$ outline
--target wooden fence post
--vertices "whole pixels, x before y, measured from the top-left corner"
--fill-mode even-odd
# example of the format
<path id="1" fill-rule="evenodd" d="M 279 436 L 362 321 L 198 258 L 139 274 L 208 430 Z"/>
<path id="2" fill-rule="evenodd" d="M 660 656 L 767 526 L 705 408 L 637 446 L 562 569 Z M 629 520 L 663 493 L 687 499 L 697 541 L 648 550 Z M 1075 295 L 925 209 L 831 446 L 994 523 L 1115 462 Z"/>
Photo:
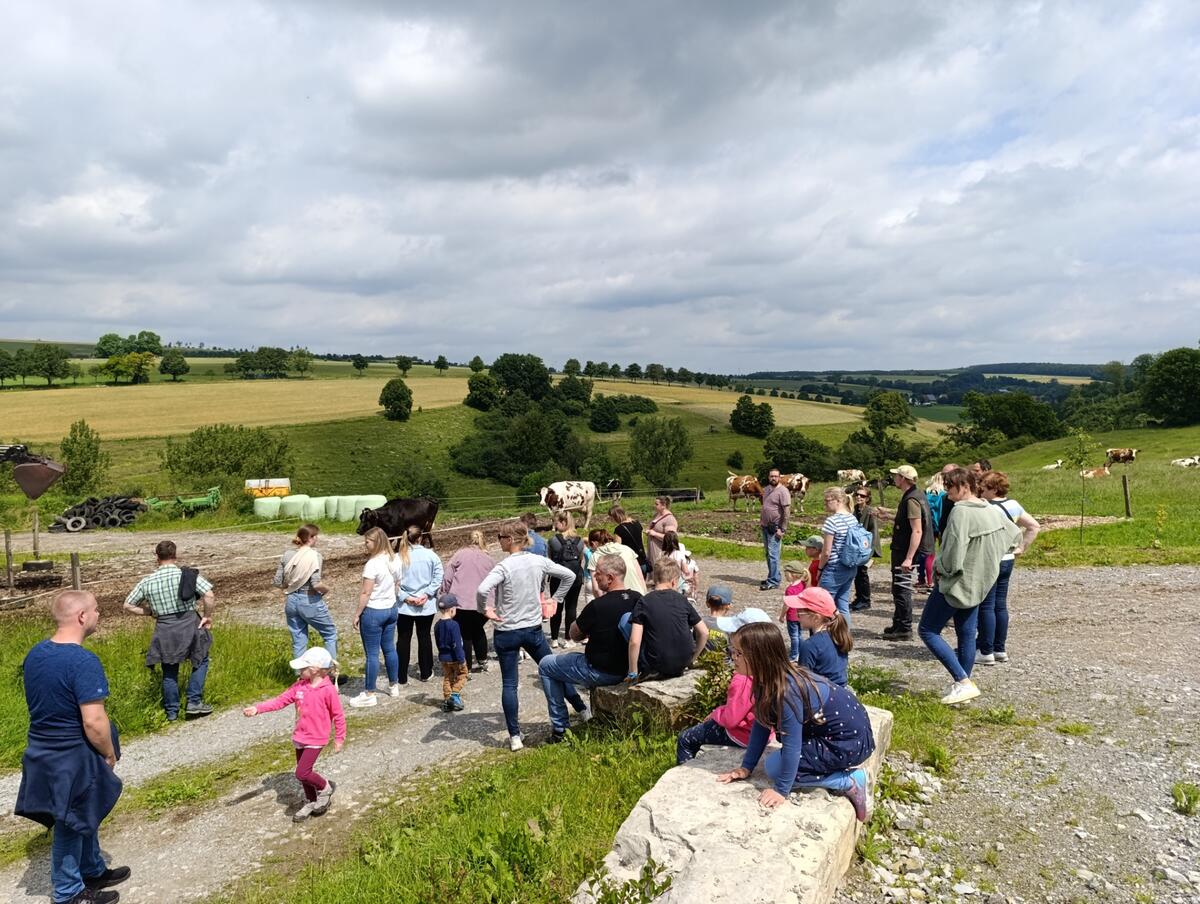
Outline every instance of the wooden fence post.
<path id="1" fill-rule="evenodd" d="M 72 552 L 70 555 L 70 562 L 72 586 L 74 590 L 81 590 L 82 584 L 81 579 L 80 558 L 78 553 Z"/>
<path id="2" fill-rule="evenodd" d="M 5 529 L 4 533 L 5 547 L 6 571 L 6 581 L 7 589 L 12 590 L 14 586 L 13 559 L 11 530 Z"/>
<path id="3" fill-rule="evenodd" d="M 1127 474 L 1122 474 L 1122 483 L 1125 511 L 1125 518 L 1132 519 L 1131 499 L 1128 478 Z"/>
<path id="4" fill-rule="evenodd" d="M 40 560 L 39 543 L 39 534 L 40 530 L 39 517 L 39 511 L 34 507 L 33 516 L 32 543 L 34 560 Z"/>

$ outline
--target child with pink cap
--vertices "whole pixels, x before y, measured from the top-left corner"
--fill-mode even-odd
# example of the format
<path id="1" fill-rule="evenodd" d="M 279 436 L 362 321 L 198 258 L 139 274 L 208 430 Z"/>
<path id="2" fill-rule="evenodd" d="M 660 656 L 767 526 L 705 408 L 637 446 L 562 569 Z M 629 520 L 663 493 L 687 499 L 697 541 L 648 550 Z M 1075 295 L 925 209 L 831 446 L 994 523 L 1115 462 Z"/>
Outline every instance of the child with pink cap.
<path id="1" fill-rule="evenodd" d="M 850 629 L 830 593 L 822 587 L 809 587 L 785 598 L 786 607 L 795 612 L 798 627 L 809 632 L 807 640 L 801 640 L 798 661 L 800 666 L 824 677 L 836 685 L 846 686 L 848 682 L 848 655 L 853 645 Z"/>

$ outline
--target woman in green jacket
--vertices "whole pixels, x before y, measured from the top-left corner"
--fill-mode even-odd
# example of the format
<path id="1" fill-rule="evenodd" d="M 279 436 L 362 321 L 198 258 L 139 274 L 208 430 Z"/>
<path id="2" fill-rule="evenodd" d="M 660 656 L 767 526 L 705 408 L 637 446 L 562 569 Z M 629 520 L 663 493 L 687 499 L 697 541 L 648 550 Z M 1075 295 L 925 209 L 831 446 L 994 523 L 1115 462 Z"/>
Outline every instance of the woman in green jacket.
<path id="1" fill-rule="evenodd" d="M 942 703 L 958 704 L 979 696 L 980 691 L 970 678 L 976 655 L 976 636 L 979 606 L 997 580 L 1002 557 L 1017 545 L 1022 533 L 1002 512 L 976 496 L 976 476 L 968 470 L 957 468 L 944 475 L 947 497 L 955 505 L 942 535 L 941 548 L 935 563 L 936 585 L 925 606 L 918 628 L 920 638 L 952 675 L 954 683 Z M 958 643 L 956 651 L 941 637 L 941 632 L 952 619 Z"/>

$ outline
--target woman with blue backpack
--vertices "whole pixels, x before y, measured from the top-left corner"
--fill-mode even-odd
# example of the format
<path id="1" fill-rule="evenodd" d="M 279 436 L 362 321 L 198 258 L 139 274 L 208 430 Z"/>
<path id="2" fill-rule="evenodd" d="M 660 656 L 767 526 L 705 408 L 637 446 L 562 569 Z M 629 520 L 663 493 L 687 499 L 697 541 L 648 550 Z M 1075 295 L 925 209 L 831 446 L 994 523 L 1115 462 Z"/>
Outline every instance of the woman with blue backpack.
<path id="1" fill-rule="evenodd" d="M 873 537 L 850 511 L 850 499 L 841 487 L 828 487 L 823 495 L 827 517 L 821 528 L 823 546 L 819 561 L 821 569 L 819 586 L 827 590 L 834 599 L 837 610 L 850 622 L 850 595 L 859 566 L 870 560 L 873 546 Z"/>

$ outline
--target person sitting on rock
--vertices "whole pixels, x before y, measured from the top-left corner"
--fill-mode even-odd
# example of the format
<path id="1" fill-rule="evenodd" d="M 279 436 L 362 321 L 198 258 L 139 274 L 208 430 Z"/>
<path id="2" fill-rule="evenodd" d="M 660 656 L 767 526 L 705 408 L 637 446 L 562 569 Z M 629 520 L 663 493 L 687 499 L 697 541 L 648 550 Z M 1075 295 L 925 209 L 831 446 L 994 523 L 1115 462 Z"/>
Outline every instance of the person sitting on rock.
<path id="1" fill-rule="evenodd" d="M 677 764 L 682 765 L 695 757 L 703 745 L 737 746 L 745 748 L 748 744 L 754 720 L 752 689 L 752 681 L 747 672 L 744 659 L 738 658 L 733 663 L 734 673 L 731 678 L 725 703 L 715 708 L 705 721 L 681 732 L 677 740 Z M 737 635 L 733 631 L 731 638 Z"/>
<path id="2" fill-rule="evenodd" d="M 641 675 L 667 678 L 680 676 L 704 650 L 708 637 L 708 629 L 695 609 L 682 593 L 676 590 L 679 578 L 679 567 L 670 558 L 660 557 L 652 568 L 654 590 L 646 594 L 635 606 L 630 623 L 627 682 L 635 680 Z"/>
<path id="3" fill-rule="evenodd" d="M 781 805 L 793 789 L 821 788 L 848 798 L 860 823 L 868 818 L 868 774 L 861 766 L 876 749 L 872 728 L 865 708 L 848 688 L 838 686 L 790 661 L 784 636 L 774 624 L 750 624 L 733 635 L 734 661 L 744 663 L 744 672 L 752 681 L 754 723 L 741 767 L 716 777 L 722 784 L 749 778 L 760 761 L 773 729 L 784 746 L 768 755 L 763 766 L 773 785 L 761 792 L 758 803 L 771 810 Z"/>

